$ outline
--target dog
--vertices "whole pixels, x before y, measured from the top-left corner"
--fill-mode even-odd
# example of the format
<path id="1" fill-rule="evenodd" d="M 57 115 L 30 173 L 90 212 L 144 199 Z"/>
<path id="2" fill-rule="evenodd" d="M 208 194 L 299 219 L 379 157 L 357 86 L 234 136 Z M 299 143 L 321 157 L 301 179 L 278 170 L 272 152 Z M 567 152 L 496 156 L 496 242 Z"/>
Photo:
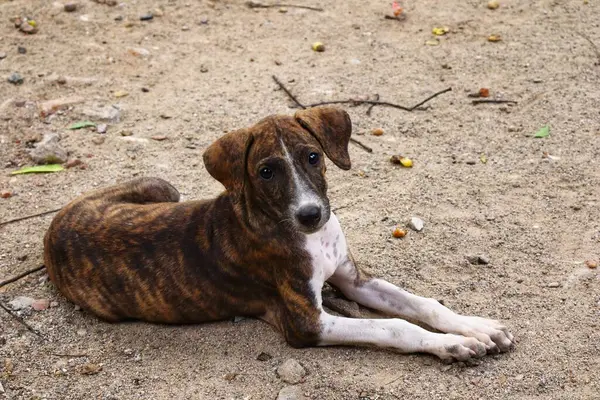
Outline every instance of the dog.
<path id="1" fill-rule="evenodd" d="M 352 130 L 350 118 L 345 111 L 330 106 L 297 111 L 294 116 L 269 116 L 251 127 L 226 134 L 209 146 L 202 156 L 207 170 L 226 190 L 213 200 L 179 202 L 179 193 L 172 185 L 159 178 L 142 178 L 85 194 L 71 202 L 56 215 L 44 238 L 44 259 L 51 280 L 67 299 L 107 321 L 141 320 L 156 323 L 183 324 L 222 320 L 238 316 L 257 317 L 274 326 L 292 347 L 336 345 L 372 345 L 394 349 L 403 353 L 423 352 L 433 354 L 444 360 L 465 360 L 510 350 L 514 337 L 505 326 L 493 320 L 457 314 L 433 299 L 416 296 L 384 280 L 370 276 L 358 268 L 351 254 L 338 220 L 331 210 L 327 194 L 325 154 L 339 169 L 347 170 L 351 168 L 348 146 Z M 370 319 L 348 318 L 330 314 L 322 306 L 322 288 L 325 281 L 340 290 L 347 298 L 374 310 L 422 323 L 436 332 L 398 318 Z"/>

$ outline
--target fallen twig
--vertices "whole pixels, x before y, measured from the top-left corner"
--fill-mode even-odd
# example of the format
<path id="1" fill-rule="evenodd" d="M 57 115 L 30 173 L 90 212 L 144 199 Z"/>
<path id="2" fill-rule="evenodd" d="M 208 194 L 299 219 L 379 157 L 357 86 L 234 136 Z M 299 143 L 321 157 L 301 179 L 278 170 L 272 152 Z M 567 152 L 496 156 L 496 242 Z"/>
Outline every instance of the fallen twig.
<path id="1" fill-rule="evenodd" d="M 17 281 L 24 277 L 39 271 L 45 268 L 45 265 L 41 265 L 41 266 L 28 270 L 14 277 L 8 279 L 4 281 L 0 282 L 0 288 L 1 288 L 9 284 Z"/>
<path id="2" fill-rule="evenodd" d="M 28 219 L 53 213 L 57 212 L 61 210 L 61 208 L 60 208 L 40 213 L 30 215 L 13 219 L 8 221 L 0 222 L 0 226 L 6 225 L 12 223 L 17 222 Z"/>
<path id="3" fill-rule="evenodd" d="M 88 354 L 83 353 L 79 354 L 72 354 L 56 353 L 52 353 L 52 355 L 58 357 L 62 357 L 77 358 L 88 357 Z"/>
<path id="4" fill-rule="evenodd" d="M 385 106 L 399 109 L 410 112 L 436 97 L 452 90 L 452 88 L 450 87 L 435 93 L 424 100 L 411 107 L 404 106 L 390 102 L 375 100 L 361 100 L 355 99 L 326 101 L 305 105 L 302 103 L 294 96 L 290 92 L 277 77 L 273 75 L 272 78 L 279 86 L 294 102 L 297 105 L 301 108 L 309 108 L 323 105 L 338 104 L 350 104 L 356 106 L 366 104 L 372 106 L 366 111 L 369 112 L 375 106 Z"/>
<path id="5" fill-rule="evenodd" d="M 283 8 L 281 7 L 290 8 L 297 8 L 306 9 L 321 12 L 325 10 L 322 8 L 302 5 L 292 4 L 268 4 L 252 1 L 246 1 L 246 6 L 250 8 Z"/>
<path id="6" fill-rule="evenodd" d="M 32 327 L 21 317 L 15 314 L 8 308 L 3 304 L 0 301 L 0 308 L 1 308 L 6 312 L 14 319 L 21 324 L 27 328 L 27 330 L 39 337 L 40 339 L 44 339 L 44 337 L 36 330 Z"/>
<path id="7" fill-rule="evenodd" d="M 597 61 L 595 65 L 600 65 L 600 50 L 596 44 L 586 35 L 584 33 L 577 31 L 575 32 L 591 44 L 598 60 Z"/>
<path id="8" fill-rule="evenodd" d="M 508 100 L 492 99 L 481 99 L 477 100 L 473 100 L 472 103 L 473 105 L 482 104 L 506 104 L 508 103 L 513 104 L 517 104 L 517 101 Z"/>
<path id="9" fill-rule="evenodd" d="M 354 143 L 369 153 L 372 153 L 373 151 L 374 150 L 370 147 L 351 137 L 349 140 L 353 143 Z"/>

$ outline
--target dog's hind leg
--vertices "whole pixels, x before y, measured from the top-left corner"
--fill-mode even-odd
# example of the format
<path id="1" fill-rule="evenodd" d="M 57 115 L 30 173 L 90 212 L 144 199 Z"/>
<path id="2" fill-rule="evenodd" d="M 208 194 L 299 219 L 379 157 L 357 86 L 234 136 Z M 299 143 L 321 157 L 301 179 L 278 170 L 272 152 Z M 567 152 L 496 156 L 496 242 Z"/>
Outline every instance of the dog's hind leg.
<path id="1" fill-rule="evenodd" d="M 168 182 L 160 178 L 144 177 L 94 191 L 82 197 L 81 200 L 89 201 L 92 200 L 100 200 L 111 203 L 129 203 L 142 204 L 168 202 L 178 202 L 180 197 L 179 192 Z"/>

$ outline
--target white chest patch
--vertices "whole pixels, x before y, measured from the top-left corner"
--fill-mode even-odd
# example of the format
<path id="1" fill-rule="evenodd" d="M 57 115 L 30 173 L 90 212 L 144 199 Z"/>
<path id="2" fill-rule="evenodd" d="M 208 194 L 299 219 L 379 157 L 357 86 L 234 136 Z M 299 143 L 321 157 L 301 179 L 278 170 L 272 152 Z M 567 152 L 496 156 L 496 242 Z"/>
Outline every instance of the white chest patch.
<path id="1" fill-rule="evenodd" d="M 339 265 L 346 261 L 347 257 L 347 243 L 338 220 L 332 212 L 329 221 L 318 231 L 312 234 L 306 236 L 306 249 L 311 256 L 312 260 L 313 276 L 311 280 L 311 285 L 318 299 L 321 300 L 321 290 L 323 283 L 331 277 Z"/>

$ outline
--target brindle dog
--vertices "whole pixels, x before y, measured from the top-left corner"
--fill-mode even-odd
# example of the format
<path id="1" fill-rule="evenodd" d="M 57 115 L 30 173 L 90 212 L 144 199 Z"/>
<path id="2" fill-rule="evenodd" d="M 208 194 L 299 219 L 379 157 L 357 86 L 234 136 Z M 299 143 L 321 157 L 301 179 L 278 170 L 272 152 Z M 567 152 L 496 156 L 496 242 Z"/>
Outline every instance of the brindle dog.
<path id="1" fill-rule="evenodd" d="M 52 281 L 68 299 L 107 321 L 139 320 L 177 324 L 219 320 L 243 315 L 261 318 L 276 327 L 291 346 L 364 344 L 395 348 L 402 352 L 427 352 L 449 360 L 463 360 L 509 349 L 514 339 L 507 328 L 495 321 L 456 314 L 434 300 L 415 296 L 383 280 L 370 277 L 358 269 L 351 256 L 337 218 L 330 210 L 325 177 L 326 168 L 323 153 L 339 168 L 348 170 L 351 166 L 348 150 L 352 124 L 346 111 L 324 107 L 298 111 L 294 117 L 272 115 L 252 127 L 227 134 L 211 145 L 204 154 L 204 162 L 209 173 L 227 189 L 214 200 L 180 202 L 177 190 L 166 181 L 156 178 L 143 178 L 86 194 L 67 205 L 54 219 L 45 237 L 45 263 Z M 400 319 L 355 319 L 330 315 L 322 308 L 321 289 L 326 280 L 350 299 L 387 314 L 419 321 L 443 333 L 432 332 Z"/>

